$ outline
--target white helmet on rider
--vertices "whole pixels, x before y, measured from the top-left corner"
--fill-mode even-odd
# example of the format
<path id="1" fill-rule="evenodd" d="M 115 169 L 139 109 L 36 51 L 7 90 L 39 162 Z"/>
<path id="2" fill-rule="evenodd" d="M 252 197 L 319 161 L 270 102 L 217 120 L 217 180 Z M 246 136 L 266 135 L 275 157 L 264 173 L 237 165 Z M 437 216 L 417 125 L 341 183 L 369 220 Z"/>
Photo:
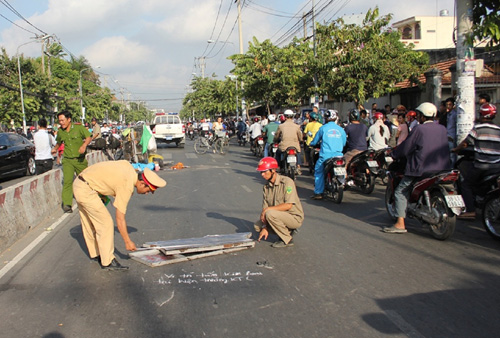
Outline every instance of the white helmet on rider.
<path id="1" fill-rule="evenodd" d="M 296 114 L 290 109 L 286 109 L 288 110 L 285 110 L 284 115 L 288 117 L 293 116 Z"/>
<path id="2" fill-rule="evenodd" d="M 435 105 L 429 102 L 425 102 L 421 104 L 415 109 L 419 112 L 422 113 L 425 117 L 429 118 L 433 118 L 435 117 L 437 113 L 437 109 Z"/>
<path id="3" fill-rule="evenodd" d="M 275 114 L 271 114 L 268 116 L 268 120 L 271 122 L 277 121 L 276 120 L 276 116 Z"/>

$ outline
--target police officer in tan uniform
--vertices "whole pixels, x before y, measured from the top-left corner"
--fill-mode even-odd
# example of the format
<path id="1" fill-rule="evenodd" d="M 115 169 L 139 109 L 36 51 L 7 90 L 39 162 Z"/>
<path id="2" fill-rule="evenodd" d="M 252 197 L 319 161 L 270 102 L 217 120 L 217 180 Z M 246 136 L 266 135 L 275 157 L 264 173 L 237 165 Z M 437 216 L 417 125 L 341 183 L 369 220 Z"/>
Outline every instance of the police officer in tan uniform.
<path id="1" fill-rule="evenodd" d="M 254 224 L 254 228 L 259 234 L 258 241 L 262 239 L 266 240 L 271 230 L 275 232 L 280 237 L 280 241 L 275 242 L 271 247 L 280 248 L 294 245 L 292 235 L 293 231 L 301 227 L 304 219 L 304 214 L 302 206 L 297 194 L 296 187 L 293 180 L 288 177 L 277 174 L 278 163 L 273 157 L 266 157 L 261 159 L 258 165 L 257 171 L 261 172 L 261 176 L 269 182 L 263 187 L 263 201 L 262 210 L 259 221 Z"/>
<path id="2" fill-rule="evenodd" d="M 111 270 L 127 270 L 129 267 L 122 266 L 116 259 L 114 255 L 114 225 L 113 220 L 106 206 L 110 200 L 108 196 L 114 197 L 113 205 L 116 209 L 116 217 L 117 227 L 125 243 L 126 249 L 130 251 L 136 251 L 136 246 L 129 237 L 125 217 L 128 203 L 135 189 L 138 194 L 154 193 L 157 188 L 166 186 L 166 182 L 150 169 L 146 168 L 143 173 L 138 174 L 127 160 L 117 161 L 101 162 L 93 165 L 82 171 L 75 180 L 73 184 L 73 192 L 78 205 L 84 237 L 91 259 L 100 262 L 102 269 Z"/>
<path id="3" fill-rule="evenodd" d="M 288 108 L 284 113 L 286 119 L 284 123 L 280 124 L 275 134 L 274 143 L 279 141 L 279 145 L 277 153 L 277 159 L 281 162 L 282 158 L 282 154 L 286 152 L 289 147 L 295 147 L 300 154 L 301 151 L 300 142 L 302 139 L 302 132 L 299 125 L 298 125 L 293 122 L 294 112 Z M 300 159 L 300 155 L 296 157 Z M 298 165 L 299 170 L 301 165 Z"/>

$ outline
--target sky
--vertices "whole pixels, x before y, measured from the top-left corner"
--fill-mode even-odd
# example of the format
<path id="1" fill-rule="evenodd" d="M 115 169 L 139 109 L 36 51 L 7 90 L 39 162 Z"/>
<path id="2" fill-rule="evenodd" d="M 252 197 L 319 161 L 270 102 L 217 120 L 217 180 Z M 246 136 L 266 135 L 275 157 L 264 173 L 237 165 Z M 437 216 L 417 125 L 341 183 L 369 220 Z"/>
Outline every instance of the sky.
<path id="1" fill-rule="evenodd" d="M 111 88 L 119 100 L 145 101 L 149 108 L 162 108 L 168 111 L 180 111 L 184 97 L 194 76 L 202 76 L 201 64 L 205 61 L 204 73 L 206 77 L 215 74 L 217 79 L 222 79 L 229 74 L 234 65 L 226 57 L 239 52 L 239 34 L 237 22 L 237 6 L 232 0 L 0 0 L 0 46 L 6 49 L 8 56 L 14 56 L 18 51 L 26 56 L 37 57 L 41 52 L 40 44 L 33 40 L 34 36 L 55 35 L 68 54 L 77 57 L 84 56 L 100 76 L 102 85 Z M 346 15 L 364 15 L 368 9 L 378 7 L 381 15 L 392 14 L 394 22 L 414 16 L 437 16 L 440 10 L 448 10 L 449 15 L 454 15 L 454 0 L 423 0 L 403 3 L 399 0 L 307 0 L 243 0 L 241 13 L 243 50 L 247 50 L 248 42 L 255 37 L 260 41 L 267 39 L 276 44 L 286 43 L 291 34 L 304 35 L 301 16 L 315 5 L 316 21 L 324 23 Z M 306 34 L 312 35 L 311 23 Z"/>

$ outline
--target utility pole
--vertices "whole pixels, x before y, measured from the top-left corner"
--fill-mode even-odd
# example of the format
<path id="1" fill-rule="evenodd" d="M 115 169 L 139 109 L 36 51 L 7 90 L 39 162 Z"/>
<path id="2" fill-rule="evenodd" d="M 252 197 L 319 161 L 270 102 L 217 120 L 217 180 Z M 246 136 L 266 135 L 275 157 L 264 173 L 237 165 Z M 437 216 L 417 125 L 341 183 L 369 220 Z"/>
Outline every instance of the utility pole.
<path id="1" fill-rule="evenodd" d="M 472 0 L 457 0 L 457 54 L 457 64 L 456 62 L 457 78 L 457 144 L 461 142 L 466 137 L 473 126 L 475 117 L 475 63 L 473 46 L 466 43 L 466 36 L 470 31 L 470 27 L 472 27 Z"/>
<path id="2" fill-rule="evenodd" d="M 241 13 L 241 0 L 236 0 L 238 5 L 238 19 L 239 39 L 239 53 L 243 55 L 243 41 L 242 34 Z M 242 120 L 245 121 L 247 116 L 246 103 L 244 98 L 243 96 L 241 100 L 242 106 L 241 104 L 242 114 Z M 240 88 L 243 90 L 244 86 L 244 84 L 242 80 Z"/>
<path id="3" fill-rule="evenodd" d="M 307 38 L 307 26 L 306 13 L 303 13 L 303 26 L 304 36 L 304 40 L 308 39 Z"/>
<path id="4" fill-rule="evenodd" d="M 317 58 L 316 41 L 315 17 L 315 2 L 316 1 L 312 0 L 312 15 L 313 35 L 313 48 L 314 56 L 315 60 Z M 314 103 L 317 104 L 319 103 L 318 88 L 318 80 L 316 72 L 314 75 L 314 79 L 315 93 Z"/>

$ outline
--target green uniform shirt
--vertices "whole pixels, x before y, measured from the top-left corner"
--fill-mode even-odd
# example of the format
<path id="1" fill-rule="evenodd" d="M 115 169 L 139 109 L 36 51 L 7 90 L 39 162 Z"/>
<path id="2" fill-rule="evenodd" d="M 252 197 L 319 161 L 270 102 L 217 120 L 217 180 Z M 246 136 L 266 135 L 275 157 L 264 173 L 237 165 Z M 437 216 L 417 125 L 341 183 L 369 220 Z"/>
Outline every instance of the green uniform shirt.
<path id="1" fill-rule="evenodd" d="M 292 208 L 286 212 L 293 216 L 300 224 L 304 219 L 304 214 L 294 181 L 288 177 L 277 174 L 276 180 L 273 186 L 269 181 L 263 188 L 263 202 L 262 209 L 266 208 L 269 206 L 275 206 L 286 203 L 289 203 L 293 204 Z"/>
<path id="2" fill-rule="evenodd" d="M 90 132 L 82 125 L 78 124 L 71 123 L 70 130 L 68 131 L 63 130 L 62 128 L 58 131 L 56 140 L 58 144 L 64 143 L 64 151 L 63 156 L 68 159 L 82 157 L 86 155 L 79 153 L 79 149 L 83 144 L 85 139 L 91 136 Z"/>

